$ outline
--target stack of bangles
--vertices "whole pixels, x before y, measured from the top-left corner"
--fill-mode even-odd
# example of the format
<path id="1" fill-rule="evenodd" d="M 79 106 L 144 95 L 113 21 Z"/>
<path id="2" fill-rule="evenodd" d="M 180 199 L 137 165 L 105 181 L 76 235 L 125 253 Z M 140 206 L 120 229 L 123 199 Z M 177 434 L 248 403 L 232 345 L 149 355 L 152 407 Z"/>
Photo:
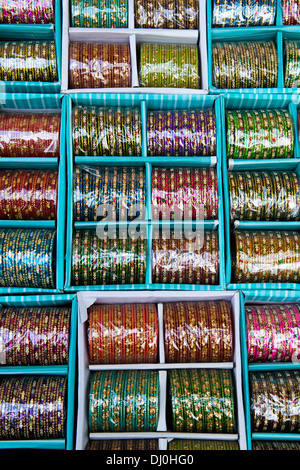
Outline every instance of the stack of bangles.
<path id="1" fill-rule="evenodd" d="M 299 395 L 300 379 L 300 374 L 299 370 L 275 370 L 273 371 L 260 371 L 250 372 L 249 376 L 250 380 L 250 399 L 251 421 L 251 431 L 261 433 L 267 432 L 278 433 L 300 433 L 300 427 Z"/>
<path id="2" fill-rule="evenodd" d="M 69 68 L 70 88 L 76 89 L 95 88 L 126 88 L 131 87 L 131 60 L 129 44 L 117 43 L 111 44 L 89 43 L 84 43 L 74 42 L 70 44 L 70 57 Z"/>
<path id="3" fill-rule="evenodd" d="M 112 371 L 98 371 L 90 374 L 89 400 L 89 432 L 147 432 L 156 431 L 158 422 L 159 400 L 159 375 L 157 371 L 145 370 L 125 370 L 119 371 L 116 370 Z"/>
<path id="4" fill-rule="evenodd" d="M 232 371 L 227 369 L 173 369 L 169 373 L 171 401 L 172 403 L 172 431 L 177 432 L 231 434 L 235 432 L 235 403 L 233 386 Z"/>
<path id="5" fill-rule="evenodd" d="M 0 229 L 0 286 L 5 287 L 26 287 L 30 288 L 34 287 L 41 288 L 55 288 L 55 264 L 56 254 L 55 245 L 56 231 L 48 229 Z"/>
<path id="6" fill-rule="evenodd" d="M 86 446 L 85 450 L 104 450 L 113 451 L 132 450 L 130 451 L 139 450 L 158 450 L 158 439 L 124 439 L 120 440 L 110 439 L 105 440 L 89 440 Z"/>
<path id="7" fill-rule="evenodd" d="M 152 215 L 153 219 L 173 220 L 213 220 L 218 218 L 219 199 L 218 188 L 217 173 L 215 169 L 205 168 L 166 168 L 154 167 L 152 170 Z"/>
<path id="8" fill-rule="evenodd" d="M 284 83 L 285 88 L 300 88 L 300 41 L 292 40 L 285 40 L 284 44 L 286 49 L 284 50 L 285 56 L 285 64 Z"/>
<path id="9" fill-rule="evenodd" d="M 93 0 L 93 2 L 84 2 L 80 0 L 71 0 L 71 23 L 72 27 L 91 28 L 128 28 L 128 0 Z"/>
<path id="10" fill-rule="evenodd" d="M 198 29 L 199 21 L 199 4 L 198 0 L 178 0 L 178 2 L 171 3 L 167 0 L 135 0 L 134 4 L 135 14 L 135 28 L 146 28 L 181 29 Z"/>
<path id="11" fill-rule="evenodd" d="M 0 440 L 24 440 L 47 439 L 61 439 L 65 438 L 65 424 L 67 413 L 67 405 L 66 401 L 67 389 L 67 381 L 66 377 L 54 376 L 22 376 L 16 375 L 16 376 L 0 378 Z"/>
<path id="12" fill-rule="evenodd" d="M 47 170 L 43 171 L 37 170 L 4 170 L 0 172 L 0 219 L 5 220 L 9 219 L 14 220 L 55 220 L 57 212 L 58 172 L 53 170 Z"/>
<path id="13" fill-rule="evenodd" d="M 207 110 L 188 110 L 148 111 L 147 116 L 147 152 L 148 156 L 216 156 L 216 129 L 215 112 L 211 109 Z"/>
<path id="14" fill-rule="evenodd" d="M 143 167 L 82 167 L 76 166 L 74 170 L 73 187 L 74 221 L 95 221 L 103 219 L 108 220 L 127 221 L 139 217 L 140 219 L 145 217 L 146 193 L 145 170 Z"/>
<path id="15" fill-rule="evenodd" d="M 252 443 L 252 450 L 256 450 L 254 451 L 260 450 L 264 451 L 268 450 L 272 450 L 276 451 L 281 450 L 289 451 L 294 450 L 300 450 L 300 443 L 296 441 L 276 441 L 278 440 L 270 441 L 265 441 L 253 440 Z"/>
<path id="16" fill-rule="evenodd" d="M 84 230 L 78 229 L 74 231 L 73 239 L 72 258 L 72 282 L 74 286 L 83 285 L 92 285 L 141 284 L 145 283 L 146 265 L 146 252 L 147 242 L 144 238 L 131 236 L 124 237 L 122 233 L 119 238 L 110 238 L 98 233 L 97 230 Z"/>
<path id="17" fill-rule="evenodd" d="M 162 44 L 142 43 L 140 47 L 140 85 L 143 87 L 183 88 L 198 89 L 200 84 L 199 68 L 198 49 L 196 45 L 182 45 Z"/>
<path id="18" fill-rule="evenodd" d="M 239 445 L 237 441 L 217 440 L 179 439 L 174 439 L 169 442 L 168 446 L 168 450 L 189 450 L 194 451 L 219 450 L 223 451 L 226 450 L 239 450 Z"/>
<path id="19" fill-rule="evenodd" d="M 14 112 L 0 112 L 0 157 L 17 157 L 24 158 L 31 157 L 42 158 L 46 157 L 59 158 L 60 150 L 60 135 L 61 115 L 56 113 Z"/>
<path id="20" fill-rule="evenodd" d="M 177 233 L 173 231 L 169 233 L 164 232 L 153 238 L 152 245 L 152 282 L 157 284 L 182 284 L 213 285 L 218 284 L 219 278 L 219 253 L 218 232 L 213 230 L 205 230 L 203 235 L 201 228 L 201 234 L 193 233 L 189 234 L 187 229 L 185 229 L 185 237 L 178 237 Z"/>
<path id="21" fill-rule="evenodd" d="M 88 310 L 88 330 L 87 332 L 90 364 L 114 364 L 155 363 L 157 360 L 158 344 L 158 324 L 156 306 L 155 304 L 117 304 L 113 305 L 99 304 L 94 304 Z"/>
<path id="22" fill-rule="evenodd" d="M 140 109 L 127 107 L 86 107 L 76 106 L 73 111 L 72 116 L 73 150 L 75 156 L 141 156 L 142 152 L 142 135 L 141 114 Z"/>
<path id="23" fill-rule="evenodd" d="M 15 0 L 7 1 L 1 1 L 0 14 L 0 24 L 50 24 L 55 22 L 55 0 Z"/>
<path id="24" fill-rule="evenodd" d="M 32 41 L 0 42 L 0 81 L 17 81 L 40 82 L 58 82 L 58 74 L 56 58 L 56 46 L 54 41 L 48 41 Z"/>
<path id="25" fill-rule="evenodd" d="M 3 307 L 0 311 L 0 365 L 12 366 L 59 365 L 66 365 L 68 362 L 68 356 L 70 332 L 70 318 L 71 312 L 70 308 L 55 307 L 31 307 L 27 308 Z"/>
<path id="26" fill-rule="evenodd" d="M 276 88 L 278 75 L 278 57 L 276 47 L 273 41 L 264 42 L 256 41 L 239 41 L 235 42 L 215 42 L 212 49 L 213 63 L 213 85 L 219 89 L 270 88 Z"/>
<path id="27" fill-rule="evenodd" d="M 300 283 L 300 233 L 295 231 L 280 230 L 236 230 L 233 232 L 232 261 L 232 276 L 233 282 L 240 283 L 262 283 L 283 282 Z"/>
<path id="28" fill-rule="evenodd" d="M 299 25 L 300 23 L 300 4 L 299 0 L 281 0 L 282 4 L 282 17 L 283 25 Z"/>
<path id="29" fill-rule="evenodd" d="M 291 362 L 300 359 L 300 346 L 299 342 L 300 332 L 300 304 L 296 304 L 276 303 L 278 304 L 254 305 L 246 305 L 245 310 L 247 329 L 247 354 L 249 362 Z"/>
<path id="30" fill-rule="evenodd" d="M 277 1 L 275 0 L 260 0 L 257 2 L 253 3 L 249 1 L 233 0 L 213 0 L 213 8 L 212 27 L 236 27 L 259 26 L 271 26 L 275 24 Z"/>
<path id="31" fill-rule="evenodd" d="M 186 363 L 193 362 L 197 363 L 210 362 L 232 362 L 233 352 L 233 327 L 231 313 L 230 302 L 223 301 L 177 302 L 164 304 L 164 334 L 166 363 Z"/>
<path id="32" fill-rule="evenodd" d="M 229 189 L 230 199 L 230 215 L 232 220 L 280 221 L 296 221 L 300 219 L 300 178 L 295 172 L 287 171 L 246 171 L 242 172 L 228 172 Z"/>
<path id="33" fill-rule="evenodd" d="M 283 109 L 261 110 L 237 110 L 226 111 L 227 145 L 227 158 L 236 159 L 255 159 L 292 158 L 294 150 L 294 138 L 293 123 L 291 115 L 288 111 Z"/>

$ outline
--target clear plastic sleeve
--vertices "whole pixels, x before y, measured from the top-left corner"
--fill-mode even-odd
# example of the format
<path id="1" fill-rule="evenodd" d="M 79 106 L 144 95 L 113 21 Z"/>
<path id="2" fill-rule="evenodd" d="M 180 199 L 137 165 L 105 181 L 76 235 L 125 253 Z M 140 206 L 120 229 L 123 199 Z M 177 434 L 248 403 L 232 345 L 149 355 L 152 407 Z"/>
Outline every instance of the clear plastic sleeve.
<path id="1" fill-rule="evenodd" d="M 121 451 L 125 450 L 136 451 L 147 450 L 145 451 L 158 450 L 159 448 L 157 439 L 124 439 L 120 440 L 110 439 L 105 440 L 89 440 L 86 446 L 85 450 L 94 450 Z"/>
<path id="2" fill-rule="evenodd" d="M 300 41 L 292 40 L 284 40 L 284 59 L 285 63 L 284 80 L 284 86 L 287 88 L 300 88 Z"/>
<path id="3" fill-rule="evenodd" d="M 212 25 L 215 27 L 229 27 L 262 26 L 270 26 L 275 25 L 277 2 L 273 0 L 259 0 L 259 2 L 249 2 L 251 1 L 242 2 L 239 0 L 231 0 L 227 1 L 223 0 L 213 0 L 213 6 Z"/>
<path id="4" fill-rule="evenodd" d="M 258 159 L 291 158 L 293 157 L 295 141 L 294 134 L 292 117 L 289 111 L 284 109 L 278 109 L 266 110 L 255 109 L 251 110 L 234 110 L 226 111 L 227 149 L 227 158 L 236 159 Z"/>
<path id="5" fill-rule="evenodd" d="M 128 28 L 128 0 L 93 0 L 93 2 L 86 2 L 78 0 L 71 0 L 71 23 L 72 27 L 89 28 Z"/>
<path id="6" fill-rule="evenodd" d="M 147 116 L 147 150 L 148 156 L 216 156 L 216 129 L 215 112 L 211 109 L 206 110 L 190 110 L 148 111 Z"/>
<path id="7" fill-rule="evenodd" d="M 181 88 L 198 89 L 200 85 L 199 67 L 198 46 L 194 45 L 180 45 L 162 44 L 142 43 L 140 47 L 140 68 L 139 72 L 140 86 L 145 87 Z"/>
<path id="8" fill-rule="evenodd" d="M 249 362 L 299 362 L 300 356 L 300 304 L 293 304 L 277 303 L 279 304 L 257 305 L 246 305 L 245 309 L 247 329 L 247 353 Z"/>
<path id="9" fill-rule="evenodd" d="M 0 172 L 0 220 L 55 220 L 57 212 L 58 171 L 48 170 L 43 171 L 35 170 L 4 170 Z"/>
<path id="10" fill-rule="evenodd" d="M 238 283 L 300 283 L 300 235 L 297 231 L 275 230 L 234 230 L 232 240 L 232 281 Z"/>
<path id="11" fill-rule="evenodd" d="M 164 334 L 166 363 L 190 363 L 231 362 L 233 355 L 233 329 L 230 302 L 223 301 L 181 302 L 168 303 L 164 304 Z"/>
<path id="12" fill-rule="evenodd" d="M 213 77 L 213 86 L 220 89 L 261 88 L 277 88 L 278 72 L 278 56 L 276 46 L 274 41 L 263 42 L 261 41 L 237 41 L 235 42 L 214 42 L 212 47 Z"/>
<path id="13" fill-rule="evenodd" d="M 84 43 L 74 42 L 70 44 L 70 51 L 69 74 L 70 84 L 69 88 L 79 89 L 92 88 L 116 88 L 131 87 L 131 63 L 130 48 L 129 44 L 120 44 L 116 43 L 112 44 Z"/>
<path id="14" fill-rule="evenodd" d="M 169 372 L 170 390 L 171 399 L 172 429 L 173 432 L 231 434 L 235 432 L 235 400 L 233 386 L 232 371 L 220 369 L 174 369 Z"/>
<path id="15" fill-rule="evenodd" d="M 300 23 L 300 4 L 299 0 L 282 0 L 282 17 L 283 25 L 299 25 Z"/>
<path id="16" fill-rule="evenodd" d="M 54 439 L 65 439 L 65 425 L 67 412 L 66 403 L 67 380 L 65 377 L 53 376 L 17 376 L 0 378 L 0 440 L 31 440 Z"/>
<path id="17" fill-rule="evenodd" d="M 239 450 L 239 445 L 237 441 L 223 440 L 218 440 L 204 439 L 206 440 L 198 439 L 172 439 L 168 445 L 168 451 L 173 450 L 180 451 L 178 450 L 191 451 L 201 451 L 214 450 L 212 451 L 219 450 L 223 451 L 226 450 Z"/>
<path id="18" fill-rule="evenodd" d="M 89 359 L 91 364 L 123 364 L 154 363 L 157 361 L 158 339 L 158 325 L 156 304 L 118 304 L 114 305 L 98 304 L 93 304 L 88 311 L 89 316 L 87 333 L 89 352 Z"/>
<path id="19" fill-rule="evenodd" d="M 50 24 L 55 22 L 55 0 L 2 0 L 0 3 L 0 24 Z"/>
<path id="20" fill-rule="evenodd" d="M 283 433 L 300 433 L 300 399 L 299 395 L 300 385 L 300 375 L 299 370 L 283 371 L 272 371 L 250 372 L 250 403 L 252 432 L 257 432 L 262 433 L 266 432 Z"/>
<path id="21" fill-rule="evenodd" d="M 0 365 L 13 366 L 60 365 L 66 365 L 68 361 L 69 338 L 70 332 L 70 316 L 71 312 L 69 308 L 49 307 L 34 307 L 26 308 L 4 307 L 0 310 Z"/>
<path id="22" fill-rule="evenodd" d="M 4 157 L 25 158 L 29 157 L 44 158 L 46 157 L 59 158 L 60 152 L 60 136 L 61 114 L 50 113 L 20 112 L 0 112 L 0 157 Z"/>
<path id="23" fill-rule="evenodd" d="M 289 171 L 265 171 L 261 172 L 257 171 L 251 171 L 247 172 L 228 172 L 230 199 L 230 214 L 232 220 L 276 221 L 297 221 L 300 217 L 300 178 L 296 173 Z"/>
<path id="24" fill-rule="evenodd" d="M 168 0 L 135 0 L 135 24 L 136 28 L 153 28 L 157 29 L 161 28 L 166 29 L 198 29 L 199 25 L 199 0 L 189 0 L 178 2 L 171 2 Z"/>
<path id="25" fill-rule="evenodd" d="M 99 371 L 91 373 L 89 391 L 89 432 L 150 432 L 156 431 L 158 421 L 159 401 L 159 375 L 157 371 L 143 370 L 126 370 L 122 371 Z"/>
<path id="26" fill-rule="evenodd" d="M 142 134 L 141 113 L 139 108 L 121 107 L 94 107 L 90 106 L 84 107 L 80 106 L 76 106 L 73 111 L 72 116 L 73 138 L 73 152 L 75 156 L 142 156 Z"/>
<path id="27" fill-rule="evenodd" d="M 156 284 L 163 284 L 167 283 L 174 284 L 198 284 L 214 285 L 219 283 L 219 255 L 218 232 L 210 230 L 203 231 L 200 228 L 199 233 L 192 233 L 187 227 L 183 235 L 171 230 L 167 231 L 163 229 L 161 233 L 154 233 L 152 244 L 152 282 Z"/>

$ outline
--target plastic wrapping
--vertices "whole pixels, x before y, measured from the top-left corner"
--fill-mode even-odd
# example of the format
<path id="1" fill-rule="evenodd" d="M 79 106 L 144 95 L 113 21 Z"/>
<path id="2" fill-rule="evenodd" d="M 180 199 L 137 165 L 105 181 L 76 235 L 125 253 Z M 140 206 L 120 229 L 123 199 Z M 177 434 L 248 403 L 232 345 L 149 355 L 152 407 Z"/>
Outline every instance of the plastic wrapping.
<path id="1" fill-rule="evenodd" d="M 70 45 L 69 74 L 70 84 L 69 88 L 79 89 L 88 88 L 112 88 L 116 87 L 120 88 L 127 87 L 131 87 L 131 60 L 129 44 L 120 44 L 116 43 L 112 44 L 85 43 L 73 42 Z"/>
<path id="2" fill-rule="evenodd" d="M 178 234 L 171 230 L 166 231 L 163 229 L 161 234 L 155 233 L 152 242 L 152 282 L 162 284 L 168 283 L 173 284 L 195 284 L 214 285 L 219 283 L 219 255 L 218 232 L 211 230 L 204 231 L 200 230 L 193 233 L 186 227 L 184 235 Z"/>
<path id="3" fill-rule="evenodd" d="M 212 27 L 229 27 L 262 26 L 270 26 L 275 25 L 277 2 L 273 0 L 260 0 L 255 2 L 235 0 L 213 0 Z"/>
<path id="4" fill-rule="evenodd" d="M 89 396 L 89 432 L 147 432 L 156 431 L 158 421 L 159 399 L 159 375 L 157 371 L 143 370 L 128 370 L 124 371 L 99 371 L 91 373 L 90 377 Z"/>
<path id="5" fill-rule="evenodd" d="M 0 3 L 0 24 L 50 24 L 55 22 L 55 0 L 2 0 Z"/>
<path id="6" fill-rule="evenodd" d="M 59 158 L 60 152 L 60 137 L 61 115 L 57 113 L 31 112 L 17 111 L 19 112 L 0 112 L 0 157 L 15 157 L 25 158 L 29 157 L 44 158 L 48 157 Z"/>
<path id="7" fill-rule="evenodd" d="M 58 74 L 56 56 L 56 46 L 54 41 L 48 41 L 30 41 L 0 42 L 0 80 L 5 81 L 54 82 L 58 82 Z"/>
<path id="8" fill-rule="evenodd" d="M 55 220 L 57 212 L 58 172 L 50 170 L 41 171 L 37 170 L 4 170 L 0 172 L 0 219 L 5 220 L 9 219 L 14 220 Z"/>
<path id="9" fill-rule="evenodd" d="M 85 106 L 87 107 L 76 106 L 73 111 L 72 116 L 73 140 L 73 152 L 75 156 L 142 156 L 142 134 L 141 113 L 139 108 L 123 107 L 99 107 Z"/>
<path id="10" fill-rule="evenodd" d="M 106 440 L 89 440 L 86 446 L 85 450 L 96 450 L 119 451 L 128 450 L 133 451 L 138 450 L 136 451 L 147 450 L 158 450 L 158 439 L 124 439 L 120 440 L 108 439 Z"/>
<path id="11" fill-rule="evenodd" d="M 174 439 L 169 442 L 168 446 L 168 450 L 183 450 L 192 451 L 197 450 L 201 451 L 212 450 L 222 450 L 220 451 L 229 450 L 239 450 L 239 445 L 237 441 L 218 440 L 184 439 Z"/>
<path id="12" fill-rule="evenodd" d="M 296 173 L 288 171 L 265 171 L 261 172 L 255 171 L 247 172 L 228 172 L 230 199 L 230 215 L 232 220 L 279 221 L 296 221 L 300 219 L 300 178 Z"/>
<path id="13" fill-rule="evenodd" d="M 200 84 L 198 50 L 198 46 L 194 45 L 180 45 L 162 44 L 142 43 L 140 47 L 140 68 L 139 73 L 140 85 L 143 87 L 183 88 L 198 89 Z"/>
<path id="14" fill-rule="evenodd" d="M 235 401 L 233 387 L 232 371 L 220 369 L 173 369 L 169 373 L 171 401 L 172 405 L 172 432 L 188 432 L 226 434 L 231 434 L 235 432 Z"/>
<path id="15" fill-rule="evenodd" d="M 246 305 L 245 309 L 247 329 L 247 354 L 249 362 L 299 362 L 300 356 L 300 304 L 293 304 L 277 303 L 279 304 L 257 305 Z"/>
<path id="16" fill-rule="evenodd" d="M 300 374 L 298 370 L 293 370 L 289 371 L 285 370 L 279 371 L 274 371 L 250 372 L 250 400 L 251 422 L 252 432 L 296 433 L 300 433 L 300 399 L 299 395 L 300 385 Z"/>
<path id="17" fill-rule="evenodd" d="M 118 236 L 112 233 L 110 238 L 101 233 L 98 235 L 97 230 L 79 230 L 74 231 L 73 237 L 72 258 L 72 284 L 76 286 L 78 285 L 139 284 L 145 283 L 146 265 L 146 251 L 147 241 L 142 233 L 138 234 L 122 233 Z"/>
<path id="18" fill-rule="evenodd" d="M 171 2 L 168 0 L 135 0 L 135 28 L 152 28 L 159 29 L 157 28 L 170 29 L 198 29 L 199 25 L 199 0 L 184 0 L 177 2 Z"/>
<path id="19" fill-rule="evenodd" d="M 300 450 L 300 442 L 294 441 L 276 441 L 278 440 L 270 441 L 265 441 L 253 440 L 252 443 L 252 450 L 256 450 L 254 451 L 261 450 L 265 451 L 268 450 L 276 450 L 274 451 L 283 450 L 287 451 L 294 450 Z"/>
<path id="20" fill-rule="evenodd" d="M 300 41 L 292 40 L 284 40 L 284 60 L 285 64 L 284 75 L 284 86 L 287 88 L 300 88 Z"/>
<path id="21" fill-rule="evenodd" d="M 144 167 L 82 167 L 76 166 L 74 170 L 73 200 L 74 204 L 74 221 L 94 221 L 106 219 L 106 220 L 127 221 L 137 218 L 144 219 L 146 210 L 146 194 L 145 171 Z"/>
<path id="22" fill-rule="evenodd" d="M 166 168 L 154 167 L 152 170 L 152 215 L 153 219 L 173 220 L 212 220 L 218 218 L 219 199 L 217 173 L 215 169 L 205 168 Z"/>
<path id="23" fill-rule="evenodd" d="M 216 127 L 215 114 L 212 109 L 202 111 L 200 110 L 188 110 L 148 111 L 147 116 L 147 150 L 148 156 L 216 156 Z"/>
<path id="24" fill-rule="evenodd" d="M 233 282 L 240 283 L 274 283 L 278 282 L 287 283 L 300 283 L 300 236 L 299 232 L 282 230 L 261 230 L 257 231 L 239 230 L 233 231 L 232 248 L 232 276 Z"/>
<path id="25" fill-rule="evenodd" d="M 88 309 L 89 318 L 87 332 L 89 352 L 89 360 L 91 364 L 121 364 L 154 363 L 157 361 L 158 344 L 158 324 L 156 306 L 155 304 L 118 304 L 114 305 L 98 304 L 94 304 Z"/>
<path id="26" fill-rule="evenodd" d="M 0 440 L 24 440 L 47 439 L 63 439 L 65 436 L 65 424 L 67 412 L 66 407 L 66 398 L 67 380 L 65 377 L 53 376 L 18 376 L 0 378 Z"/>
<path id="27" fill-rule="evenodd" d="M 281 0 L 282 6 L 282 17 L 283 25 L 299 25 L 300 23 L 300 5 L 299 0 Z"/>
<path id="28" fill-rule="evenodd" d="M 89 2 L 77 0 L 71 0 L 71 23 L 72 27 L 91 28 L 128 28 L 128 0 L 95 0 Z"/>
<path id="29" fill-rule="evenodd" d="M 70 332 L 70 318 L 71 312 L 70 308 L 48 307 L 32 307 L 26 308 L 4 307 L 0 311 L 0 365 L 11 366 L 62 365 L 68 364 L 68 356 Z"/>
<path id="30" fill-rule="evenodd" d="M 213 86 L 220 89 L 260 88 L 276 88 L 278 79 L 278 54 L 274 41 L 269 41 L 265 42 L 259 41 L 238 41 L 234 42 L 214 42 L 212 47 L 213 69 Z"/>
<path id="31" fill-rule="evenodd" d="M 56 254 L 55 245 L 56 231 L 44 229 L 0 229 L 0 257 L 1 261 L 0 268 L 0 287 L 6 287 L 51 288 L 55 288 L 55 264 Z"/>
<path id="32" fill-rule="evenodd" d="M 164 304 L 164 335 L 166 363 L 175 363 L 232 362 L 233 352 L 233 329 L 230 302 L 223 301 L 183 302 L 168 303 Z"/>
<path id="33" fill-rule="evenodd" d="M 293 156 L 295 142 L 292 117 L 288 110 L 280 109 L 264 110 L 256 109 L 251 110 L 231 110 L 226 112 L 227 146 L 227 158 L 240 159 L 255 159 L 292 158 Z"/>

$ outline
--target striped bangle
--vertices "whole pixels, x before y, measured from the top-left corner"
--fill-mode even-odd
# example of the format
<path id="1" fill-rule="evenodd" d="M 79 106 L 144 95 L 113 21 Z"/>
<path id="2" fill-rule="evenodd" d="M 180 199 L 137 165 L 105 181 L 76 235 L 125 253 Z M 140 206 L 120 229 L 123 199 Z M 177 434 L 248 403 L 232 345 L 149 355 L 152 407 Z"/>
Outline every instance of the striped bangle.
<path id="1" fill-rule="evenodd" d="M 284 78 L 284 86 L 287 88 L 299 88 L 300 72 L 300 41 L 290 40 L 285 40 L 284 43 L 285 67 Z"/>
<path id="2" fill-rule="evenodd" d="M 92 8 L 87 8 L 84 1 L 77 0 L 71 0 L 71 21 L 72 27 L 91 28 L 128 28 L 128 0 L 92 0 Z"/>
<path id="3" fill-rule="evenodd" d="M 300 23 L 300 9 L 299 0 L 292 0 L 288 1 L 286 0 L 282 0 L 282 17 L 283 25 L 299 25 Z"/>
<path id="4" fill-rule="evenodd" d="M 0 8 L 0 24 L 50 24 L 55 22 L 55 4 L 54 0 L 35 0 L 33 3 L 32 0 L 18 0 L 11 2 L 2 2 L 2 6 Z"/>
<path id="5" fill-rule="evenodd" d="M 135 14 L 135 28 L 152 28 L 175 29 L 198 29 L 199 21 L 199 5 L 197 0 L 186 0 L 188 1 L 179 0 L 175 3 L 171 3 L 167 0 L 161 0 L 159 3 L 152 0 L 135 0 L 134 4 Z"/>
<path id="6" fill-rule="evenodd" d="M 106 440 L 89 440 L 86 446 L 85 450 L 107 450 L 111 451 L 120 450 L 132 450 L 130 451 L 139 450 L 158 450 L 158 439 L 124 439 L 120 440 L 112 439 L 108 439 Z"/>
<path id="7" fill-rule="evenodd" d="M 234 27 L 257 26 L 266 26 L 275 24 L 276 10 L 276 2 L 273 0 L 260 0 L 254 5 L 249 2 L 243 3 L 239 0 L 231 0 L 227 1 L 223 0 L 213 0 L 212 27 Z"/>
<path id="8" fill-rule="evenodd" d="M 192 450 L 190 451 L 202 450 L 206 451 L 207 450 L 239 450 L 239 445 L 237 441 L 218 440 L 186 439 L 174 439 L 169 442 L 168 446 L 168 450 Z"/>

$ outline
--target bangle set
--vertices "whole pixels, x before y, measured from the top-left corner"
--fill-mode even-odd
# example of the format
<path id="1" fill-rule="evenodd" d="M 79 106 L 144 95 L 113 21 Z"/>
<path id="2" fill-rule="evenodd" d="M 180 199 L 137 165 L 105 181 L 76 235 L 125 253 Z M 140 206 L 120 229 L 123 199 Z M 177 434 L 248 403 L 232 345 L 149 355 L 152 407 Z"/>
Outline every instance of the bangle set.
<path id="1" fill-rule="evenodd" d="M 230 203 L 230 216 L 232 220 L 279 221 L 298 221 L 300 218 L 300 178 L 295 172 L 289 171 L 245 171 L 243 172 L 228 172 Z"/>
<path id="2" fill-rule="evenodd" d="M 283 109 L 265 110 L 256 110 L 234 110 L 226 111 L 226 117 L 225 115 L 227 139 L 226 137 L 227 151 L 227 158 L 236 159 L 258 159 L 293 158 L 295 142 L 292 117 L 289 111 Z"/>
<path id="3" fill-rule="evenodd" d="M 294 450 L 300 450 L 300 443 L 296 441 L 281 441 L 273 440 L 275 441 L 268 440 L 270 441 L 264 440 L 265 441 L 254 440 L 252 443 L 252 449 L 256 451 L 257 450 L 267 451 L 268 450 L 276 450 L 274 451 L 283 450 L 289 451 Z"/>
<path id="4" fill-rule="evenodd" d="M 279 303 L 277 304 L 255 305 L 246 305 L 245 308 L 247 331 L 247 354 L 249 362 L 286 362 L 300 359 L 300 346 L 299 342 L 300 332 L 300 304 L 291 304 Z"/>
<path id="5" fill-rule="evenodd" d="M 283 25 L 299 25 L 300 23 L 300 7 L 299 0 L 281 0 L 282 5 L 282 17 Z"/>
<path id="6" fill-rule="evenodd" d="M 128 0 L 71 0 L 71 23 L 72 27 L 89 28 L 128 28 Z"/>
<path id="7" fill-rule="evenodd" d="M 72 122 L 73 152 L 75 156 L 142 156 L 142 133 L 141 114 L 140 109 L 127 107 L 75 106 L 72 113 Z"/>
<path id="8" fill-rule="evenodd" d="M 183 88 L 198 89 L 200 84 L 199 68 L 198 49 L 197 45 L 181 45 L 142 43 L 140 47 L 140 85 L 143 87 Z"/>
<path id="9" fill-rule="evenodd" d="M 28 307 L 24 308 L 4 307 L 0 311 L 0 364 L 8 366 L 26 366 L 49 365 L 64 365 L 68 364 L 68 356 L 70 332 L 70 321 L 71 309 L 67 308 L 53 307 Z"/>
<path id="10" fill-rule="evenodd" d="M 55 22 L 55 0 L 12 0 L 14 1 L 6 0 L 2 0 L 0 8 L 0 24 L 50 24 Z"/>
<path id="11" fill-rule="evenodd" d="M 227 369 L 174 369 L 169 372 L 171 401 L 172 429 L 173 432 L 187 432 L 227 434 L 231 434 L 235 432 L 235 402 L 233 386 L 232 371 Z"/>
<path id="12" fill-rule="evenodd" d="M 300 234 L 296 231 L 280 230 L 236 230 L 233 232 L 232 249 L 232 280 L 236 283 L 284 283 L 288 282 L 295 283 L 300 283 Z"/>
<path id="13" fill-rule="evenodd" d="M 58 159 L 60 154 L 60 137 L 61 115 L 56 113 L 38 113 L 32 112 L 28 113 L 14 112 L 0 112 L 0 157 L 6 157 L 23 158 L 32 157 L 41 158 L 50 157 Z"/>
<path id="14" fill-rule="evenodd" d="M 300 88 L 300 41 L 292 40 L 285 40 L 284 43 L 285 64 L 284 81 L 284 86 L 287 88 Z"/>
<path id="15" fill-rule="evenodd" d="M 146 28 L 181 29 L 198 29 L 199 25 L 199 0 L 178 0 L 175 2 L 170 2 L 167 0 L 134 0 L 135 18 L 135 28 Z"/>
<path id="16" fill-rule="evenodd" d="M 212 27 L 236 27 L 259 26 L 270 26 L 275 25 L 276 9 L 277 4 L 276 0 L 259 0 L 254 2 L 239 0 L 213 0 Z"/>
<path id="17" fill-rule="evenodd" d="M 147 150 L 148 156 L 216 156 L 216 129 L 215 112 L 211 109 L 206 110 L 188 110 L 148 111 L 147 116 Z"/>
<path id="18" fill-rule="evenodd" d="M 87 334 L 90 364 L 124 364 L 155 363 L 157 360 L 158 348 L 158 324 L 156 304 L 117 304 L 113 305 L 99 304 L 95 304 L 88 309 L 88 323 Z"/>
<path id="19" fill-rule="evenodd" d="M 250 372 L 249 376 L 250 380 L 250 405 L 252 432 L 292 433 L 300 433 L 300 415 L 298 403 L 299 399 L 300 375 L 299 370 L 275 370 L 271 371 Z"/>
<path id="20" fill-rule="evenodd" d="M 99 371 L 90 373 L 89 396 L 89 432 L 150 432 L 156 431 L 158 422 L 159 398 L 159 375 L 157 371 L 145 370 L 125 370 L 119 371 L 116 370 L 112 371 Z"/>
<path id="21" fill-rule="evenodd" d="M 175 363 L 232 362 L 233 352 L 233 328 L 230 303 L 221 299 L 220 301 L 203 301 L 195 302 L 191 301 L 168 303 L 164 304 L 164 331 L 165 353 L 167 363 Z"/>
<path id="22" fill-rule="evenodd" d="M 213 86 L 219 89 L 262 88 L 272 88 L 277 87 L 278 71 L 278 55 L 274 41 L 237 41 L 235 42 L 217 42 L 213 43 L 212 51 L 213 73 Z"/>
<path id="23" fill-rule="evenodd" d="M 169 442 L 168 446 L 168 450 L 172 450 L 199 451 L 214 450 L 212 451 L 219 450 L 223 451 L 226 450 L 239 450 L 239 445 L 237 441 L 223 440 L 218 440 L 184 439 L 174 439 Z"/>
<path id="24" fill-rule="evenodd" d="M 111 44 L 71 42 L 70 47 L 70 57 L 69 68 L 70 88 L 78 89 L 93 88 L 124 88 L 131 87 L 131 60 L 129 44 L 117 43 Z"/>
<path id="25" fill-rule="evenodd" d="M 65 437 L 66 405 L 67 378 L 58 376 L 16 376 L 0 378 L 0 440 L 23 440 L 46 439 L 61 439 Z"/>
<path id="26" fill-rule="evenodd" d="M 154 450 L 158 450 L 158 439 L 123 439 L 121 440 L 107 439 L 105 440 L 89 440 L 86 446 L 85 450 L 96 450 L 119 451 L 128 450 L 132 451 L 149 450 L 147 451 Z"/>

